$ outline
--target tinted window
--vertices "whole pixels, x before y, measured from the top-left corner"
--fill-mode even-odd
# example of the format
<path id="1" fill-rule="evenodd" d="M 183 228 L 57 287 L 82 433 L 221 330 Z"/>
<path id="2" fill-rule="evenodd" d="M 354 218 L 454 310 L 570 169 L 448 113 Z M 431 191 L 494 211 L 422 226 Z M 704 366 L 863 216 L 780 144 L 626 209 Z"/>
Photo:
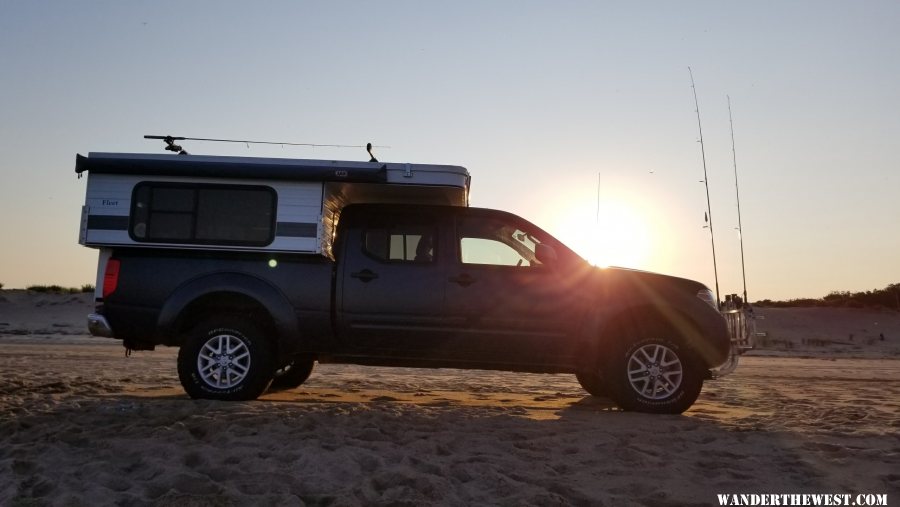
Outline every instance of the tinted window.
<path id="1" fill-rule="evenodd" d="M 379 260 L 386 261 L 413 262 L 426 263 L 434 261 L 434 246 L 435 231 L 433 226 L 417 224 L 395 224 L 383 226 L 373 225 L 364 231 L 363 245 L 367 254 Z"/>
<path id="2" fill-rule="evenodd" d="M 261 246 L 271 243 L 274 236 L 274 227 L 276 196 L 272 188 L 253 186 L 150 183 L 138 183 L 133 194 L 131 234 L 136 241 L 246 245 Z"/>

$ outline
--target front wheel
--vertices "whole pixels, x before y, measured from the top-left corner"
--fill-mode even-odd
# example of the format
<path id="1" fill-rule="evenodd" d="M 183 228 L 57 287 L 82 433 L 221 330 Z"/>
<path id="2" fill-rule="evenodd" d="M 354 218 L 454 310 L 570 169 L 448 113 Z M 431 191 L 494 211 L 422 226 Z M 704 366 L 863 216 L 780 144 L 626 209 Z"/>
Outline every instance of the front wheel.
<path id="1" fill-rule="evenodd" d="M 179 378 L 184 389 L 190 397 L 222 400 L 248 400 L 257 398 L 267 390 L 274 368 L 274 353 L 270 343 L 252 322 L 229 316 L 214 316 L 203 321 L 192 330 L 180 348 L 177 361 Z"/>
<path id="2" fill-rule="evenodd" d="M 610 395 L 619 406 L 625 410 L 654 413 L 679 414 L 690 408 L 699 395 L 703 382 L 702 370 L 694 356 L 688 348 L 669 338 L 664 330 L 633 338 L 622 345 L 612 357 L 609 365 L 610 377 Z"/>

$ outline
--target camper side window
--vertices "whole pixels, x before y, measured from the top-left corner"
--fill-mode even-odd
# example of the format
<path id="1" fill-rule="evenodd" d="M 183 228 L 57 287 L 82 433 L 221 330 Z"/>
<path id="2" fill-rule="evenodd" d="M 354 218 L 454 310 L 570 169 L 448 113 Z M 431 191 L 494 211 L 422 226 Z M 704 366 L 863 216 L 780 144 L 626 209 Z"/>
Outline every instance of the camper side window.
<path id="1" fill-rule="evenodd" d="M 148 242 L 210 244 L 260 246 L 268 245 L 273 240 L 276 197 L 274 190 L 268 187 L 235 185 L 174 184 L 170 183 L 143 182 L 136 185 L 132 199 L 130 234 L 135 241 Z"/>

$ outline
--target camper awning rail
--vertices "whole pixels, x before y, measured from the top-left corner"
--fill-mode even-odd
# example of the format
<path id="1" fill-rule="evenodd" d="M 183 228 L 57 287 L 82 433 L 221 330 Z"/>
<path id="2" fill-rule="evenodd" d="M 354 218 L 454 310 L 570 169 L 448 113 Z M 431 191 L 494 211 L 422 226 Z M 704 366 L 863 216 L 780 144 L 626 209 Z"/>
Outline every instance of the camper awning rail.
<path id="1" fill-rule="evenodd" d="M 78 154 L 76 158 L 76 173 L 80 175 L 85 172 L 111 174 L 169 176 L 286 180 L 295 181 L 328 181 L 382 183 L 387 182 L 387 171 L 391 164 L 372 162 L 360 162 L 243 157 L 109 153 L 90 153 L 87 157 Z M 406 164 L 394 164 L 402 167 Z"/>

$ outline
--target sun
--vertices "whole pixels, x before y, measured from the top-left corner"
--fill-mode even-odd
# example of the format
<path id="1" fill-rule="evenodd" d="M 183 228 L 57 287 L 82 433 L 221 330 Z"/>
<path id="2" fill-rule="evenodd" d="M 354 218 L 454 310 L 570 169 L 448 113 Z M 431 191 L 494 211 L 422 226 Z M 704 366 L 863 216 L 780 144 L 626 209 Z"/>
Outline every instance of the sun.
<path id="1" fill-rule="evenodd" d="M 596 264 L 603 266 L 617 266 L 637 268 L 644 267 L 649 261 L 652 248 L 649 225 L 641 209 L 630 203 L 615 201 L 601 202 L 595 239 L 597 243 L 595 250 L 596 254 Z"/>
<path id="2" fill-rule="evenodd" d="M 572 206 L 558 220 L 555 228 L 558 238 L 591 263 L 602 267 L 613 266 L 645 269 L 650 261 L 653 248 L 651 229 L 645 212 L 636 201 L 629 201 L 622 198 L 609 198 L 600 200 L 599 211 L 596 202 Z"/>

